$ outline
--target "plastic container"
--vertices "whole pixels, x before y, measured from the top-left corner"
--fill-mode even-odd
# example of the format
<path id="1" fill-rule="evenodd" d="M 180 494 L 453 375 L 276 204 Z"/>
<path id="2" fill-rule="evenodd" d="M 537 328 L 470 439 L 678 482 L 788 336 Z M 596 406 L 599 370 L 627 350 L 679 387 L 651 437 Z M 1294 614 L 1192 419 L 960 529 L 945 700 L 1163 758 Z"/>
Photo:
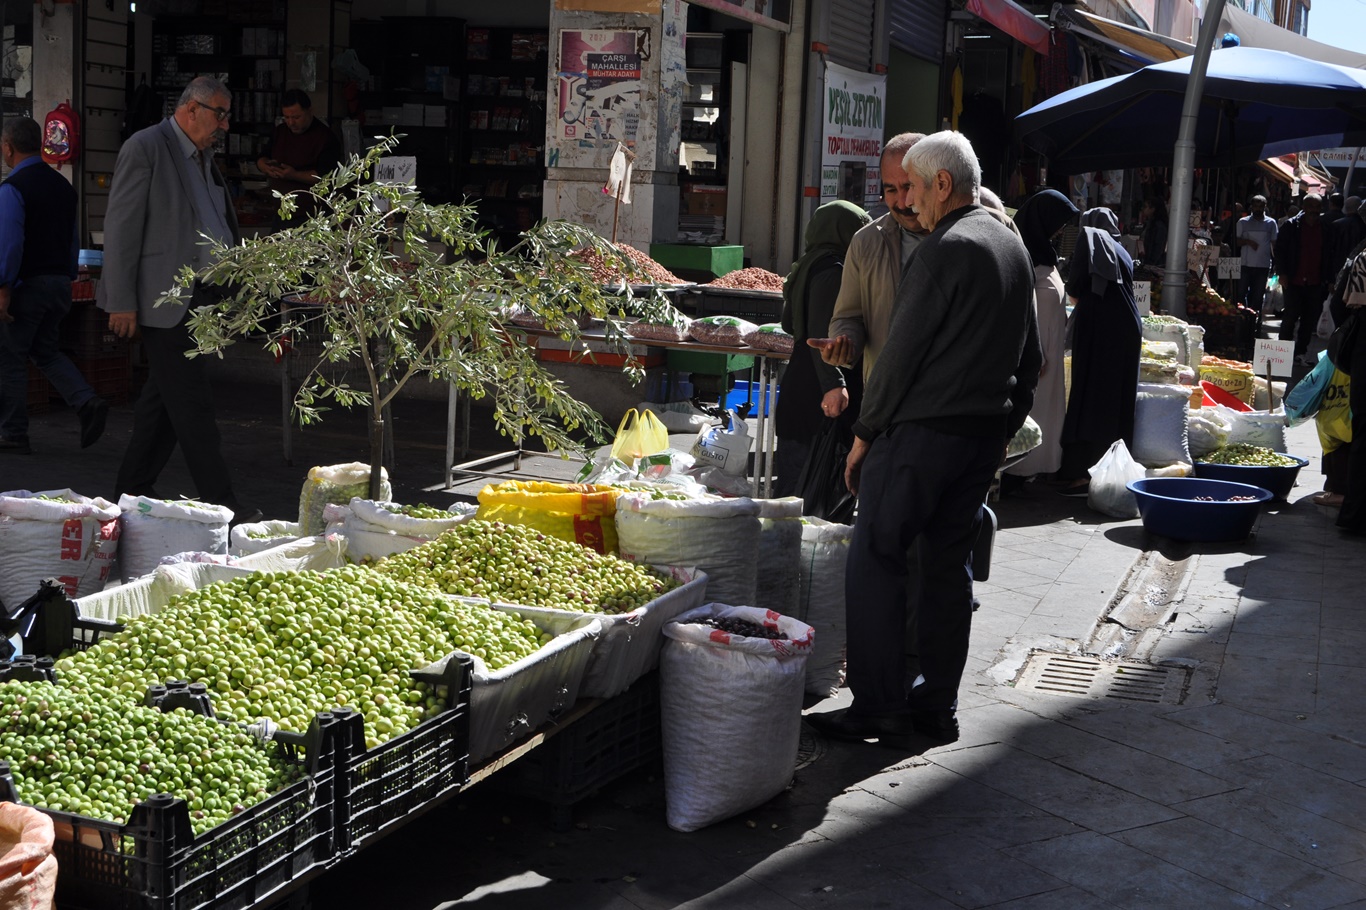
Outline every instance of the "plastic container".
<path id="1" fill-rule="evenodd" d="M 1260 487 L 1219 480 L 1192 478 L 1147 478 L 1129 482 L 1127 486 L 1135 495 L 1145 529 L 1151 533 L 1177 540 L 1200 542 L 1221 542 L 1243 540 L 1250 534 L 1263 504 L 1273 498 L 1272 493 Z M 1228 502 L 1232 496 L 1254 496 L 1250 501 Z M 1197 497 L 1209 496 L 1214 501 L 1200 501 Z"/>
<path id="2" fill-rule="evenodd" d="M 1254 410 L 1250 405 L 1223 389 L 1207 380 L 1200 380 L 1200 387 L 1203 393 L 1204 406 L 1223 405 L 1233 410 L 1241 412 L 1248 412 Z"/>
<path id="3" fill-rule="evenodd" d="M 758 399 L 758 384 L 743 380 L 737 380 L 733 389 L 724 395 L 721 401 L 721 409 L 738 411 L 743 404 L 750 403 L 752 412 L 749 416 L 757 416 L 760 403 Z M 770 399 L 775 406 L 780 391 L 779 387 L 775 384 Z M 763 402 L 765 416 L 770 416 L 769 401 Z"/>
<path id="4" fill-rule="evenodd" d="M 1195 476 L 1199 478 L 1228 481 L 1246 484 L 1262 488 L 1270 492 L 1275 499 L 1286 499 L 1295 484 L 1299 471 L 1308 464 L 1309 460 L 1288 454 L 1287 457 L 1295 459 L 1296 465 L 1280 467 L 1213 464 L 1196 461 L 1194 465 Z"/>

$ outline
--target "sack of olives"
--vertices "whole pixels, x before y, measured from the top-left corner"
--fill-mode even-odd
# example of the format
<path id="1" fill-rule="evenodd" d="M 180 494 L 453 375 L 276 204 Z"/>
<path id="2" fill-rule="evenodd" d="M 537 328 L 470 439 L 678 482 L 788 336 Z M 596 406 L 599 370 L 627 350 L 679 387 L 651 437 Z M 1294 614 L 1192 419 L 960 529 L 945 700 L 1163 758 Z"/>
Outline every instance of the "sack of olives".
<path id="1" fill-rule="evenodd" d="M 347 504 L 355 497 L 369 497 L 370 465 L 355 462 L 328 466 L 318 466 L 311 469 L 301 491 L 298 522 L 303 536 L 312 536 L 322 533 L 326 523 L 323 517 L 323 510 L 329 504 Z M 381 480 L 380 499 L 387 500 L 393 497 L 386 470 L 381 467 Z"/>
<path id="2" fill-rule="evenodd" d="M 236 557 L 259 552 L 297 539 L 302 536 L 299 523 L 283 520 L 266 521 L 238 524 L 230 529 L 229 554 Z"/>
<path id="3" fill-rule="evenodd" d="M 229 524 L 233 516 L 231 508 L 188 500 L 170 501 L 124 494 L 120 498 L 120 568 L 124 582 L 153 572 L 164 557 L 185 552 L 199 552 L 226 556 L 228 552 Z"/>
<path id="4" fill-rule="evenodd" d="M 392 502 L 376 501 L 356 497 L 346 507 L 328 506 L 324 516 L 329 518 L 328 533 L 340 532 L 346 540 L 346 555 L 350 562 L 361 562 L 379 560 L 430 541 L 469 518 L 469 514 L 456 514 L 426 505 L 404 505 Z"/>
<path id="5" fill-rule="evenodd" d="M 24 489 L 0 494 L 0 602 L 13 609 L 36 593 L 40 581 L 49 577 L 57 577 L 71 597 L 79 597 L 103 589 L 119 547 L 118 508 L 104 499 L 84 497 L 68 489 L 33 493 Z"/>

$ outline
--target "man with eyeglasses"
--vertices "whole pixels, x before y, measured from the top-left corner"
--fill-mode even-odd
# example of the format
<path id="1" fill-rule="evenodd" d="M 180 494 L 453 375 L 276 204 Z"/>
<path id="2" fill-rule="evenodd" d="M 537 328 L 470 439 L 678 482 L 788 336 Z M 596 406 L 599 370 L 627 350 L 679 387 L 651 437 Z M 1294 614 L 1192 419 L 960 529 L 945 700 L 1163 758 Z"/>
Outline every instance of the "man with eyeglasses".
<path id="1" fill-rule="evenodd" d="M 149 367 L 148 379 L 134 407 L 134 429 L 117 476 L 117 493 L 158 497 L 154 485 L 179 443 L 200 500 L 231 507 L 238 521 L 252 521 L 260 512 L 242 508 L 234 493 L 229 469 L 223 457 L 205 359 L 185 357 L 195 346 L 185 321 L 190 308 L 214 302 L 218 289 L 196 285 L 191 293 L 158 306 L 155 301 L 174 286 L 178 272 L 186 266 L 197 270 L 209 261 L 205 236 L 231 245 L 240 239 L 237 220 L 223 176 L 213 162 L 212 146 L 226 134 L 231 116 L 232 95 L 218 79 L 200 75 L 186 86 L 171 117 L 132 135 L 119 150 L 106 214 L 103 271 L 98 290 L 98 305 L 110 314 L 110 331 L 127 339 L 139 334 Z"/>

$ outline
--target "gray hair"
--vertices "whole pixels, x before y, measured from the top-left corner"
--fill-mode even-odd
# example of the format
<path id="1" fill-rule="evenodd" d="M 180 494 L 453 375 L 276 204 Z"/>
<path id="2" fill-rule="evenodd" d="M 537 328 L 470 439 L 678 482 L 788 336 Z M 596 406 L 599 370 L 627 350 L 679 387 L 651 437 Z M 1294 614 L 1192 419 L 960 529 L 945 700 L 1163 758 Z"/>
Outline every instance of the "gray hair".
<path id="1" fill-rule="evenodd" d="M 177 108 L 183 106 L 192 101 L 207 105 L 211 103 L 216 96 L 225 95 L 231 97 L 231 93 L 223 83 L 214 77 L 201 75 L 191 80 L 183 90 L 177 102 Z"/>
<path id="2" fill-rule="evenodd" d="M 890 158 L 899 162 L 903 160 L 907 151 L 924 138 L 926 134 L 914 132 L 905 132 L 896 135 L 886 141 L 881 156 L 883 160 Z"/>
<path id="3" fill-rule="evenodd" d="M 928 185 L 941 170 L 947 172 L 953 182 L 953 193 L 976 201 L 981 187 L 981 168 L 976 154 L 966 136 L 956 131 L 941 131 L 928 136 L 914 145 L 906 154 L 903 160 L 903 168 L 909 172 L 914 172 Z"/>
<path id="4" fill-rule="evenodd" d="M 15 117 L 6 120 L 0 136 L 11 145 L 14 151 L 22 155 L 31 155 L 40 152 L 42 138 L 42 130 L 36 121 L 27 117 Z"/>

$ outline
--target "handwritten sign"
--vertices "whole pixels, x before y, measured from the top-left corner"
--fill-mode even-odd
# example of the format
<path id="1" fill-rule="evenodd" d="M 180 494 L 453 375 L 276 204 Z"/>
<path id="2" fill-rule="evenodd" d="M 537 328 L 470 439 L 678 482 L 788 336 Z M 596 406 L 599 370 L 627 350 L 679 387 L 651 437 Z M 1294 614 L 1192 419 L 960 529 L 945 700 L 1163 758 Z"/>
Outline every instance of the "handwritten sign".
<path id="1" fill-rule="evenodd" d="M 1219 257 L 1217 261 L 1217 275 L 1219 279 L 1232 279 L 1241 277 L 1241 257 Z"/>
<path id="2" fill-rule="evenodd" d="M 415 185 L 416 179 L 417 158 L 412 156 L 393 156 L 380 158 L 375 165 L 374 178 L 376 183 Z"/>
<path id="3" fill-rule="evenodd" d="M 1269 365 L 1272 376 L 1288 377 L 1292 376 L 1294 363 L 1294 340 L 1257 339 L 1256 343 L 1253 364 L 1254 371 L 1259 375 L 1264 375 Z"/>
<path id="4" fill-rule="evenodd" d="M 1134 281 L 1134 296 L 1138 311 L 1142 315 L 1147 315 L 1151 313 L 1151 282 L 1147 281 Z"/>

